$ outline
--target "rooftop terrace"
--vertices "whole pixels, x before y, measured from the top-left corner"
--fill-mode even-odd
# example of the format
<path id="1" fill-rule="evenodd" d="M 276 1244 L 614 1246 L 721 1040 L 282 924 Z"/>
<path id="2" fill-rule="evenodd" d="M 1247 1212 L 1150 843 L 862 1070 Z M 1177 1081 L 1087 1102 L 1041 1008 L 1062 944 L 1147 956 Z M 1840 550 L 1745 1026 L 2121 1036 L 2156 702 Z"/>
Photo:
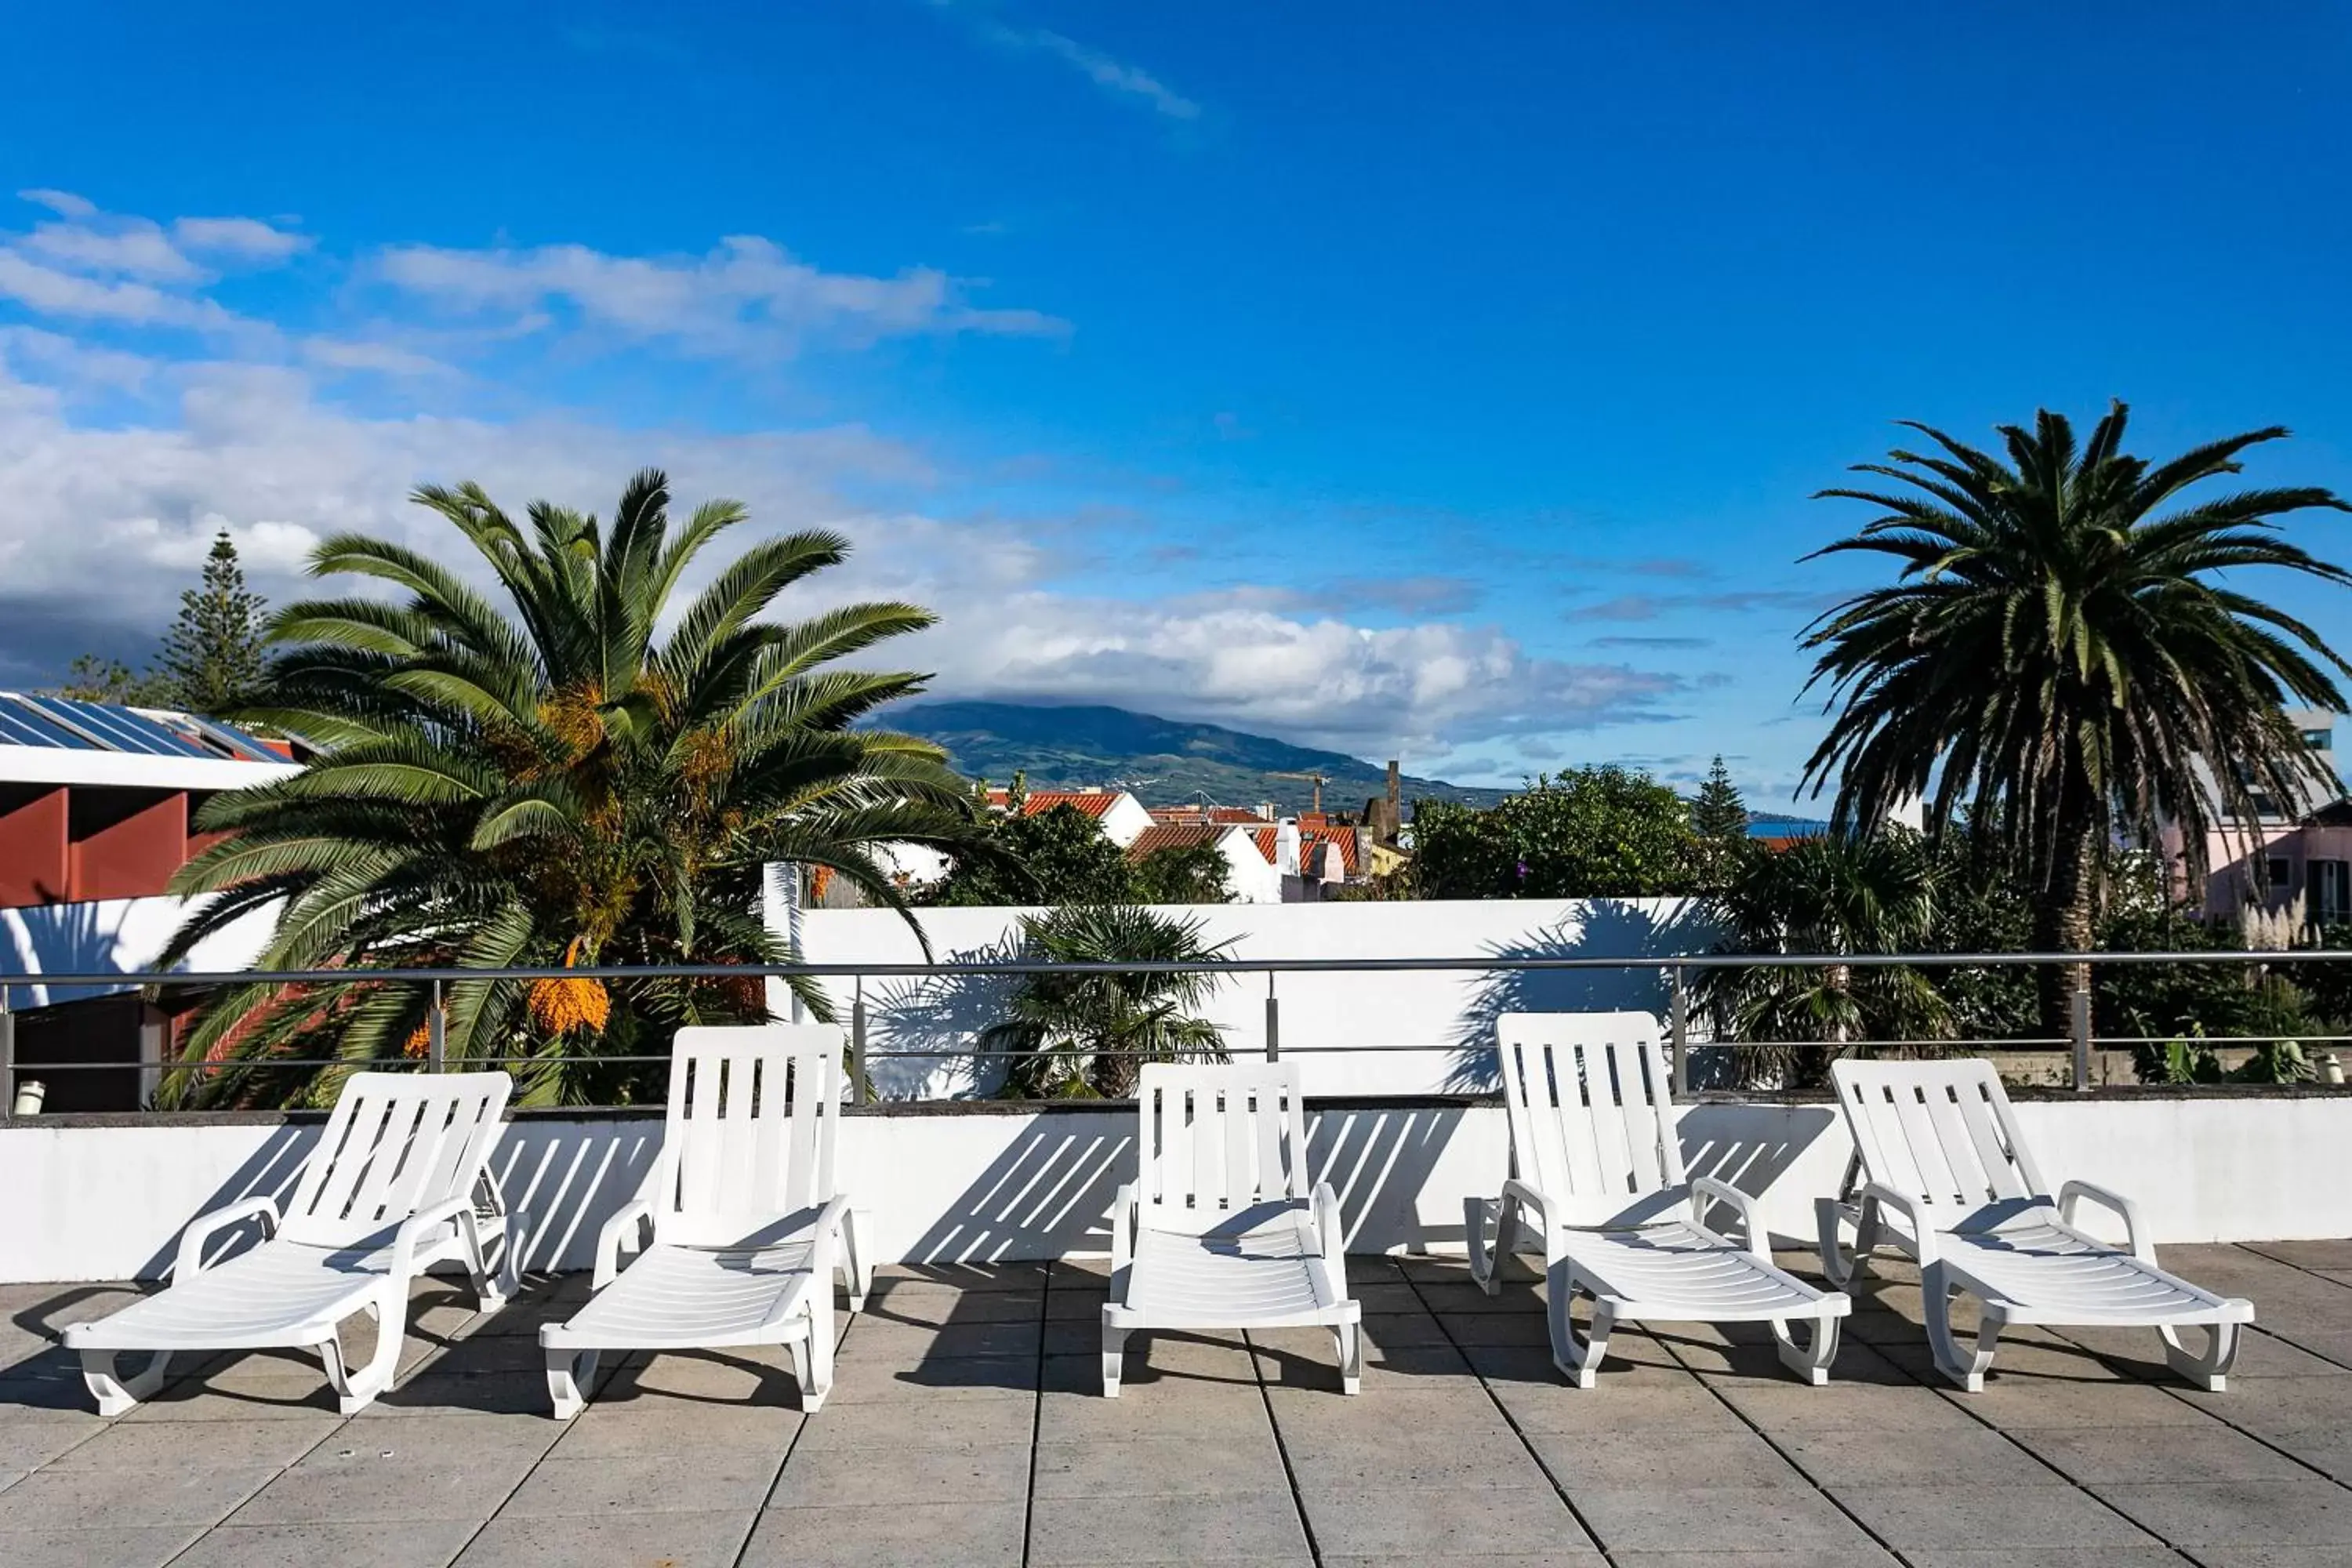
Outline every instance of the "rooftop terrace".
<path id="1" fill-rule="evenodd" d="M 866 1312 L 846 1321 L 836 1392 L 804 1421 L 785 1364 L 731 1354 L 639 1356 L 609 1372 L 590 1410 L 568 1426 L 550 1419 L 533 1331 L 584 1297 L 586 1276 L 545 1277 L 505 1312 L 482 1320 L 447 1282 L 420 1286 L 401 1386 L 359 1417 L 339 1418 L 314 1363 L 275 1353 L 215 1358 L 119 1422 L 97 1418 L 54 1332 L 120 1302 L 131 1287 L 0 1286 L 0 1563 L 243 1568 L 327 1563 L 380 1568 L 494 1564 L 1313 1563 L 1616 1564 L 1620 1568 L 1837 1565 L 2300 1568 L 2352 1562 L 2352 1241 L 2166 1247 L 2163 1261 L 2209 1287 L 2253 1299 L 2263 1317 L 2226 1394 L 2199 1394 L 2163 1377 L 2155 1336 L 2011 1331 L 1985 1393 L 1966 1397 L 1933 1381 L 1910 1266 L 1882 1258 L 1825 1389 L 1790 1382 L 1765 1346 L 1698 1325 L 1621 1331 L 1598 1391 L 1566 1387 L 1547 1358 L 1540 1285 L 1517 1281 L 1489 1300 L 1453 1258 L 1351 1258 L 1371 1346 L 1362 1397 L 1341 1398 L 1323 1332 L 1135 1336 L 1120 1399 L 1096 1393 L 1100 1262 L 887 1268 Z"/>

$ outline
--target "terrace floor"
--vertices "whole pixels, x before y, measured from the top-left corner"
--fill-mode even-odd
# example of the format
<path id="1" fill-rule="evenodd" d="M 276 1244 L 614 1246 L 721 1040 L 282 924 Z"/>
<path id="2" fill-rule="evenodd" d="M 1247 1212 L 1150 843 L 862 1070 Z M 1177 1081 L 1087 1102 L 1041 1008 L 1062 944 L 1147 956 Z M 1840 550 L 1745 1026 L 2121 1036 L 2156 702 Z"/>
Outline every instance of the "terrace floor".
<path id="1" fill-rule="evenodd" d="M 549 1418 L 533 1330 L 584 1295 L 583 1277 L 543 1280 L 501 1315 L 481 1320 L 443 1282 L 420 1286 L 404 1384 L 357 1418 L 339 1418 L 313 1363 L 275 1353 L 217 1358 L 124 1419 L 99 1419 L 53 1334 L 131 1293 L 88 1285 L 0 1287 L 0 1563 L 215 1568 L 820 1564 L 1425 1563 L 1738 1568 L 1740 1564 L 2277 1568 L 2352 1563 L 2352 1241 L 2166 1248 L 2166 1262 L 2209 1287 L 2253 1298 L 2262 1320 L 2227 1393 L 2210 1396 L 2164 1380 L 2154 1335 L 2019 1333 L 2006 1342 L 1986 1393 L 1969 1397 L 1937 1385 L 1919 1329 L 1916 1275 L 1892 1263 L 1863 1295 L 1828 1388 L 1797 1385 L 1753 1340 L 1679 1324 L 1622 1331 L 1598 1391 L 1567 1388 L 1549 1363 L 1538 1287 L 1518 1282 L 1490 1301 L 1451 1259 L 1350 1259 L 1372 1346 L 1361 1398 L 1342 1398 L 1323 1332 L 1134 1337 L 1120 1399 L 1096 1393 L 1099 1263 L 893 1270 L 843 1336 L 837 1389 L 821 1414 L 803 1419 L 782 1358 L 639 1356 L 609 1372 L 591 1409 L 567 1426 Z"/>

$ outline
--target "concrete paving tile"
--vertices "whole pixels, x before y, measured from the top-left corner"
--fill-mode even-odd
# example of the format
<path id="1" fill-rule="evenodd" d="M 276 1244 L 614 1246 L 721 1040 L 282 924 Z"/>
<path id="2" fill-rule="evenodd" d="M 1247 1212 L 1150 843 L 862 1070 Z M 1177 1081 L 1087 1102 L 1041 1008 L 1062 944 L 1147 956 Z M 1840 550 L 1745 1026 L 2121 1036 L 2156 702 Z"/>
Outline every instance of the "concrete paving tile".
<path id="1" fill-rule="evenodd" d="M 479 1413 L 550 1415 L 551 1405 L 543 1372 L 489 1373 L 474 1377 L 429 1368 L 420 1375 L 392 1389 L 372 1403 L 363 1415 L 383 1418 L 448 1414 Z M 598 1382 L 612 1375 L 606 1368 L 599 1366 Z"/>
<path id="2" fill-rule="evenodd" d="M 2200 1411 L 2168 1390 L 2137 1383 L 1996 1383 L 1989 1377 L 1982 1392 L 1970 1394 L 1948 1383 L 1936 1392 L 1953 1405 L 2002 1428 L 2095 1427 L 2192 1426 L 2200 1424 Z"/>
<path id="3" fill-rule="evenodd" d="M 394 1523 L 413 1520 L 482 1520 L 490 1516 L 537 1461 L 535 1456 L 514 1454 L 487 1456 L 467 1448 L 394 1450 L 389 1458 L 375 1446 L 340 1449 L 330 1444 L 279 1475 L 238 1510 L 238 1524 Z"/>
<path id="4" fill-rule="evenodd" d="M 1055 1288 L 1046 1293 L 1043 1317 L 1049 1322 L 1084 1321 L 1098 1322 L 1102 1308 L 1108 1300 L 1108 1290 L 1099 1289 Z"/>
<path id="5" fill-rule="evenodd" d="M 1037 1439 L 1043 1443 L 1177 1435 L 1223 1438 L 1251 1436 L 1269 1431 L 1265 1398 L 1255 1387 L 1161 1382 L 1157 1384 L 1126 1384 L 1118 1398 L 1104 1398 L 1097 1393 L 1051 1391 L 1043 1395 L 1037 1409 Z"/>
<path id="6" fill-rule="evenodd" d="M 1470 1375 L 1470 1365 L 1462 1353 L 1447 1344 L 1367 1347 L 1362 1387 L 1367 1397 Z M 1320 1344 L 1286 1339 L 1278 1343 L 1255 1345 L 1258 1375 L 1266 1384 L 1280 1388 L 1336 1392 L 1339 1386 L 1336 1348 L 1327 1331 L 1312 1331 Z M 1253 1331 L 1252 1342 L 1300 1332 L 1297 1331 Z"/>
<path id="7" fill-rule="evenodd" d="M 1912 1549 L 1905 1554 L 1912 1568 L 2181 1568 L 2185 1559 L 2169 1548 L 2151 1542 L 2135 1544 L 2089 1546 L 2014 1547 L 1993 1550 Z M 1637 1568 L 1641 1565 L 1621 1562 L 1621 1568 Z"/>
<path id="8" fill-rule="evenodd" d="M 2297 1459 L 2344 1484 L 2352 1485 L 2352 1428 L 2333 1426 L 2308 1430 L 2265 1431 L 2262 1435 L 2263 1440 L 2283 1449 Z"/>
<path id="9" fill-rule="evenodd" d="M 934 1447 L 899 1452 L 850 1449 L 793 1453 L 776 1484 L 770 1507 L 886 1504 L 910 1496 L 934 1502 L 1017 1502 L 1027 1493 L 1032 1458 L 1026 1447 L 967 1445 L 960 1447 Z"/>
<path id="10" fill-rule="evenodd" d="M 1016 1568 L 1023 1561 L 1026 1506 L 1021 1503 L 990 1504 L 900 1502 L 881 1506 L 772 1509 L 761 1513 L 739 1560 L 740 1568 L 937 1568 L 945 1563 L 962 1568 Z M 1097 1513 L 1096 1533 L 1103 1533 Z"/>
<path id="11" fill-rule="evenodd" d="M 1508 1425 L 1492 1399 L 1475 1383 L 1463 1382 L 1398 1391 L 1374 1403 L 1371 1395 L 1347 1396 L 1315 1390 L 1275 1389 L 1268 1395 L 1275 1419 L 1287 1438 L 1294 1432 L 1304 1441 L 1318 1436 L 1360 1438 L 1369 1432 L 1411 1429 L 1417 1432 L 1446 1431 L 1507 1435 Z"/>
<path id="12" fill-rule="evenodd" d="M 2251 1546 L 2210 1546 L 2198 1549 L 2195 1559 L 2203 1568 L 2343 1568 L 2347 1559 L 2341 1546 L 2298 1547 L 2277 1545 L 2254 1545 Z"/>
<path id="13" fill-rule="evenodd" d="M 1372 1431 L 1359 1422 L 1345 1428 L 1283 1427 L 1285 1446 L 1301 1494 L 1377 1488 L 1541 1489 L 1550 1482 L 1517 1435 L 1506 1428 L 1449 1428 L 1381 1425 Z"/>
<path id="14" fill-rule="evenodd" d="M 1572 1489 L 1636 1489 L 1657 1484 L 1668 1468 L 1655 1441 L 1619 1443 L 1594 1440 L 1589 1434 L 1530 1433 L 1525 1438 L 1556 1482 Z M 1735 1430 L 1683 1432 L 1671 1437 L 1671 1473 L 1676 1479 L 1709 1487 L 1780 1486 L 1801 1482 L 1802 1478 L 1762 1438 L 1742 1426 Z"/>
<path id="15" fill-rule="evenodd" d="M 1144 1331 L 1131 1333 L 1124 1345 L 1122 1381 L 1140 1381 L 1157 1375 L 1255 1385 L 1257 1378 L 1252 1352 L 1237 1331 L 1227 1338 L 1164 1331 Z M 1098 1383 L 1100 1342 L 1098 1330 L 1082 1336 L 1069 1354 L 1092 1362 Z M 1333 1363 L 1336 1367 L 1336 1346 L 1327 1331 L 1324 1342 L 1332 1349 Z"/>
<path id="16" fill-rule="evenodd" d="M 12 1568 L 158 1568 L 173 1558 L 198 1534 L 199 1525 L 73 1528 L 46 1527 L 26 1530 L 0 1530 L 0 1561 Z"/>
<path id="17" fill-rule="evenodd" d="M 1603 1568 L 1606 1561 L 1594 1547 L 1565 1544 L 1532 1552 L 1452 1552 L 1444 1559 L 1446 1568 Z M 1326 1555 L 1321 1560 L 1324 1568 L 1425 1568 L 1431 1559 L 1419 1555 L 1377 1554 Z"/>
<path id="18" fill-rule="evenodd" d="M 1956 1482 L 2025 1486 L 2065 1484 L 2063 1478 L 1997 1431 L 1974 1426 L 1960 1427 L 1936 1426 L 1892 1433 L 1862 1428 L 1801 1433 L 1773 1432 L 1774 1438 L 1814 1481 L 1837 1492 L 1850 1487 L 1943 1485 Z"/>
<path id="19" fill-rule="evenodd" d="M 2352 1492 L 2306 1478 L 2300 1481 L 2178 1480 L 2158 1485 L 2100 1485 L 2092 1489 L 2103 1499 L 2156 1534 L 2176 1544 L 2194 1549 L 2209 1545 L 2333 1547 L 2352 1562 Z"/>
<path id="20" fill-rule="evenodd" d="M 2117 1428 L 2014 1429 L 2008 1434 L 2079 1485 L 2131 1484 L 2166 1477 L 2217 1481 L 2273 1481 L 2313 1484 L 2315 1479 L 2297 1462 L 2250 1437 L 2214 1422 L 2197 1426 Z"/>
<path id="21" fill-rule="evenodd" d="M 796 1458 L 814 1453 L 867 1449 L 914 1450 L 982 1444 L 1028 1447 L 1035 1429 L 1034 1395 L 1016 1399 L 960 1400 L 942 1405 L 908 1400 L 845 1404 L 829 1401 L 816 1416 L 806 1418 L 793 1449 Z"/>
<path id="22" fill-rule="evenodd" d="M 46 1469 L 35 1471 L 0 1493 L 0 1531 L 160 1525 L 206 1525 L 219 1521 L 279 1473 L 277 1466 L 247 1466 L 237 1468 L 182 1468 L 161 1470 L 93 1469 Z"/>
<path id="23" fill-rule="evenodd" d="M 805 1419 L 796 1408 L 767 1404 L 728 1404 L 667 1395 L 642 1394 L 616 1399 L 612 1387 L 567 1424 L 554 1453 L 563 1458 L 591 1458 L 613 1456 L 691 1453 L 713 1447 L 728 1449 L 756 1448 L 783 1452 Z"/>
<path id="24" fill-rule="evenodd" d="M 1036 1568 L 1055 1568 L 1059 1565 L 1196 1562 L 1307 1556 L 1307 1543 L 1293 1499 L 1286 1493 L 1224 1493 L 1210 1495 L 1117 1495 L 1088 1500 L 1038 1500 L 1031 1513 L 1027 1561 Z"/>
<path id="25" fill-rule="evenodd" d="M 53 1459 L 50 1469 L 132 1468 L 161 1472 L 181 1468 L 282 1468 L 290 1465 L 343 1425 L 341 1417 L 322 1415 L 307 1421 L 285 1419 L 239 1423 L 209 1423 L 196 1438 L 178 1424 L 119 1422 Z"/>
<path id="26" fill-rule="evenodd" d="M 1015 1397 L 1024 1401 L 1034 1400 L 1038 1384 L 1038 1361 L 1034 1356 L 929 1361 L 903 1365 L 844 1360 L 836 1362 L 835 1387 L 824 1408 L 828 1413 L 840 1404 L 882 1401 Z"/>
<path id="27" fill-rule="evenodd" d="M 1040 1500 L 1058 1500 L 1149 1495 L 1213 1495 L 1241 1492 L 1289 1492 L 1290 1484 L 1271 1429 L 1255 1433 L 1210 1436 L 1145 1436 L 1072 1442 L 1041 1442 L 1035 1449 L 1034 1495 Z"/>
<path id="28" fill-rule="evenodd" d="M 1045 1292 L 1038 1290 L 968 1290 L 920 1282 L 895 1282 L 887 1288 L 878 1288 L 868 1296 L 863 1318 L 869 1323 L 960 1325 L 997 1322 L 1035 1322 L 1045 1319 Z"/>
<path id="29" fill-rule="evenodd" d="M 2233 1386 L 2250 1379 L 2320 1376 L 2352 1377 L 2352 1370 L 2257 1329 L 2242 1335 L 2239 1355 L 2229 1375 Z M 2180 1382 L 2166 1363 L 2161 1341 L 2152 1329 L 2068 1329 L 2066 1337 L 2116 1366 L 2127 1375 L 2163 1384 Z"/>
<path id="30" fill-rule="evenodd" d="M 1673 1485 L 1667 1485 L 1628 1489 L 1568 1488 L 1569 1495 L 1602 1547 L 1610 1552 L 1671 1551 L 1726 1552 L 1752 1549 L 1768 1542 L 1776 1550 L 1810 1552 L 1820 1561 L 1842 1560 L 1847 1551 L 1866 1554 L 1872 1544 L 1865 1533 L 1819 1492 L 1799 1481 L 1774 1487 L 1692 1487 Z"/>
<path id="31" fill-rule="evenodd" d="M 1549 1339 L 1548 1317 L 1538 1313 L 1448 1313 L 1438 1317 L 1446 1335 L 1454 1343 L 1465 1348 L 1482 1346 L 1549 1346 Z"/>
<path id="32" fill-rule="evenodd" d="M 173 1563 L 173 1568 L 446 1568 L 474 1535 L 478 1521 L 469 1519 L 446 1521 L 409 1521 L 392 1530 L 380 1524 L 327 1523 L 250 1526 L 232 1523 L 215 1526 Z"/>
<path id="33" fill-rule="evenodd" d="M 1478 1315 L 1493 1313 L 1543 1316 L 1547 1309 L 1544 1298 L 1531 1283 L 1507 1279 L 1495 1296 L 1488 1296 L 1475 1283 L 1423 1282 L 1412 1287 L 1425 1310 L 1443 1315 Z"/>
<path id="34" fill-rule="evenodd" d="M 383 1417 L 372 1407 L 319 1446 L 320 1456 L 355 1457 L 362 1452 L 403 1458 L 419 1458 L 433 1454 L 485 1455 L 502 1460 L 510 1458 L 533 1459 L 546 1453 L 565 1433 L 565 1426 L 543 1412 L 505 1413 L 480 1411 L 417 1411 Z"/>
<path id="35" fill-rule="evenodd" d="M 1417 1558 L 1424 1562 L 1452 1562 L 1458 1553 L 1480 1551 L 1527 1553 L 1590 1547 L 1591 1542 L 1551 1487 L 1471 1490 L 1450 1487 L 1412 1488 L 1372 1486 L 1302 1489 L 1302 1496 L 1318 1550 L 1328 1557 L 1385 1555 Z"/>
<path id="36" fill-rule="evenodd" d="M 238 1422 L 271 1419 L 306 1420 L 338 1413 L 337 1399 L 322 1379 L 289 1378 L 279 1380 L 273 1387 L 236 1392 L 215 1389 L 195 1379 L 171 1381 L 153 1396 L 119 1419 L 125 1422 Z M 86 1393 L 81 1398 L 85 1409 L 91 1406 Z"/>
<path id="37" fill-rule="evenodd" d="M 904 1281 L 946 1284 L 965 1290 L 1037 1290 L 1045 1288 L 1049 1266 L 1043 1260 L 1023 1260 L 987 1264 L 954 1263 L 881 1264 L 873 1270 L 877 1288 Z M 1076 1270 L 1086 1260 L 1058 1260 L 1053 1268 Z M 1108 1259 L 1102 1261 L 1101 1273 L 1108 1275 Z"/>
<path id="38" fill-rule="evenodd" d="M 96 1436 L 111 1430 L 108 1423 L 93 1415 L 79 1419 L 61 1418 L 21 1421 L 10 1419 L 8 1412 L 0 1412 L 0 1487 L 5 1487 L 37 1467 L 49 1463 Z"/>
<path id="39" fill-rule="evenodd" d="M 895 1321 L 870 1315 L 857 1319 L 856 1330 L 841 1346 L 842 1359 L 871 1360 L 877 1357 L 904 1363 L 920 1360 L 1036 1356 L 1040 1351 L 1042 1320 L 956 1323 L 939 1325 Z"/>
<path id="40" fill-rule="evenodd" d="M 458 1568 L 600 1568 L 605 1564 L 656 1565 L 665 1568 L 729 1568 L 755 1522 L 752 1511 L 693 1512 L 678 1510 L 656 1513 L 606 1513 L 567 1519 L 510 1518 L 503 1514 L 489 1522 L 458 1560 Z"/>
<path id="41" fill-rule="evenodd" d="M 1597 1389 L 1580 1390 L 1559 1382 L 1549 1386 L 1528 1384 L 1489 1384 L 1514 1424 L 1528 1433 L 1572 1434 L 1592 1437 L 1644 1440 L 1630 1435 L 1691 1431 L 1726 1433 L 1748 1431 L 1747 1423 L 1695 1378 L 1678 1373 L 1679 1381 L 1625 1386 L 1612 1385 L 1605 1372 Z"/>
<path id="42" fill-rule="evenodd" d="M 1377 1279 L 1367 1282 L 1351 1279 L 1349 1293 L 1366 1315 L 1388 1313 L 1427 1314 L 1431 1310 L 1421 1291 L 1407 1281 Z"/>
<path id="43" fill-rule="evenodd" d="M 712 1446 L 688 1454 L 618 1455 L 590 1458 L 547 1458 L 537 1465 L 499 1510 L 500 1517 L 524 1519 L 585 1517 L 605 1513 L 755 1511 L 764 1500 L 784 1457 L 782 1449 L 733 1449 Z"/>
<path id="44" fill-rule="evenodd" d="M 2150 1542 L 2147 1534 L 2084 1492 L 2063 1485 L 2024 1488 L 1993 1486 L 1882 1487 L 1864 1485 L 1837 1489 L 1836 1498 L 1892 1547 L 1906 1555 L 1915 1549 L 2002 1549 L 2030 1547 L 2143 1546 Z"/>
<path id="45" fill-rule="evenodd" d="M 597 1401 L 611 1398 L 619 1403 L 646 1398 L 667 1398 L 710 1407 L 751 1405 L 798 1410 L 799 1387 L 785 1353 L 761 1347 L 748 1352 L 740 1348 L 705 1352 L 664 1352 L 614 1370 L 601 1365 Z M 535 1407 L 544 1413 L 551 1408 L 546 1390 L 543 1359 L 537 1373 L 541 1394 Z"/>
<path id="46" fill-rule="evenodd" d="M 2276 1378 L 2243 1383 L 2234 1382 L 2221 1393 L 2210 1393 L 2178 1384 L 2163 1387 L 2160 1394 L 2181 1406 L 2265 1436 L 2273 1431 L 2301 1431 L 2331 1427 L 2352 1428 L 2352 1382 L 2335 1377 Z"/>

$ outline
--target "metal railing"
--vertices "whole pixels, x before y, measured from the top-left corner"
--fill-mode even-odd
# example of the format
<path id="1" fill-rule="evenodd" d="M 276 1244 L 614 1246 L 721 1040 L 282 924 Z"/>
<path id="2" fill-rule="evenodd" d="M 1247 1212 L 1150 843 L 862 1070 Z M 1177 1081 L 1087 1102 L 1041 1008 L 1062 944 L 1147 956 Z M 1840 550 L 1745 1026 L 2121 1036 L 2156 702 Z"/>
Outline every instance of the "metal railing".
<path id="1" fill-rule="evenodd" d="M 2168 1045 L 2180 1036 L 2094 1035 L 2089 968 L 2179 964 L 2235 966 L 2254 974 L 2273 965 L 2352 963 L 2352 952 L 2271 950 L 2128 952 L 1830 954 L 1715 953 L 1634 956 L 1494 953 L 1474 957 L 1264 958 L 1070 963 L 1024 960 L 553 968 L 413 968 L 16 974 L 0 977 L 0 1113 L 14 1109 L 21 1076 L 95 1070 L 159 1076 L 354 1066 L 351 1058 L 225 1057 L 201 1061 L 26 1062 L 17 1058 L 16 993 L 30 990 L 120 992 L 143 987 L 422 985 L 429 987 L 424 1054 L 369 1062 L 436 1072 L 470 1066 L 647 1066 L 667 1062 L 668 1055 L 513 1052 L 451 1057 L 446 1050 L 446 987 L 452 984 L 581 979 L 619 983 L 709 979 L 847 980 L 853 984 L 848 1022 L 852 1079 L 858 1102 L 871 1100 L 870 1063 L 885 1060 L 1096 1058 L 1123 1053 L 1094 1047 L 988 1050 L 978 1047 L 872 1049 L 866 987 L 870 980 L 1016 979 L 1032 975 L 1188 973 L 1266 977 L 1263 1056 L 1464 1051 L 1461 1040 L 1404 1045 L 1283 1045 L 1277 978 L 1285 974 L 1611 973 L 1659 974 L 1667 989 L 1667 1040 L 1676 1097 L 1690 1093 L 1693 1054 L 1711 1050 L 1988 1050 L 2066 1054 L 2069 1083 L 2076 1091 L 2092 1089 L 2095 1054 L 2099 1048 Z M 1692 977 L 1716 970 L 2003 969 L 2078 966 L 2065 1037 L 1766 1039 L 1694 1035 Z M 2352 1034 L 2197 1035 L 2204 1047 L 2352 1044 Z"/>

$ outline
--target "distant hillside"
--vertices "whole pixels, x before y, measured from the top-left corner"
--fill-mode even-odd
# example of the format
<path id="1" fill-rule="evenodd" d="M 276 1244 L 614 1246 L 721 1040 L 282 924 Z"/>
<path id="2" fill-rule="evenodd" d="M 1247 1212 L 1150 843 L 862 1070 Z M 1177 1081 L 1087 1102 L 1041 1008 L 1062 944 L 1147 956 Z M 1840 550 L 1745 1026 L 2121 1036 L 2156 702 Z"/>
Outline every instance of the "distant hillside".
<path id="1" fill-rule="evenodd" d="M 1292 813 L 1310 806 L 1314 787 L 1305 781 L 1269 776 L 1280 773 L 1319 773 L 1328 777 L 1322 795 L 1326 810 L 1355 811 L 1385 790 L 1384 769 L 1341 753 L 1302 747 L 1210 724 L 1181 722 L 1108 706 L 1050 706 L 975 701 L 932 701 L 891 708 L 882 721 L 893 728 L 932 740 L 949 749 L 957 770 L 1001 784 L 1021 770 L 1033 789 L 1124 783 L 1148 805 L 1175 804 L 1202 791 L 1219 805 L 1253 806 L 1267 800 Z M 1482 805 L 1494 804 L 1508 792 L 1466 787 L 1406 775 L 1402 799 L 1437 798 Z"/>

